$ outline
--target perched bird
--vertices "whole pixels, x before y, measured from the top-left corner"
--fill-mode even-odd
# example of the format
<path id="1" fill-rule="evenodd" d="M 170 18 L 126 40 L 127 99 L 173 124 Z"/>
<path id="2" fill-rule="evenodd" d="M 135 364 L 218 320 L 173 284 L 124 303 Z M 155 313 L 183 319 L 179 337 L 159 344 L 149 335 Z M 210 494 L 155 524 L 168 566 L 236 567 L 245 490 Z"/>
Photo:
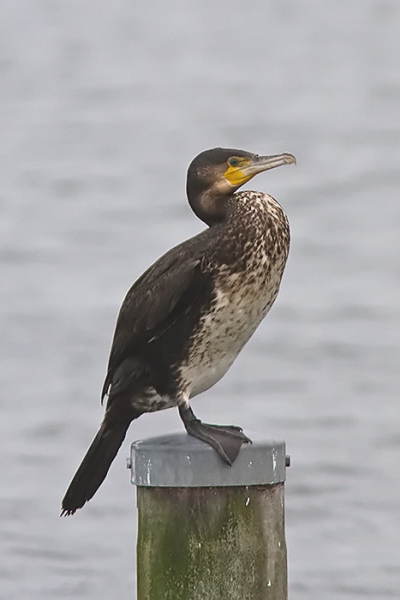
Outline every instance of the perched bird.
<path id="1" fill-rule="evenodd" d="M 242 150 L 215 148 L 201 153 L 190 164 L 187 175 L 187 197 L 192 210 L 209 228 L 171 249 L 146 270 L 128 291 L 119 313 L 101 399 L 108 395 L 104 419 L 62 501 L 62 514 L 71 515 L 91 499 L 103 481 L 124 439 L 130 423 L 144 413 L 177 407 L 187 432 L 212 446 L 227 464 L 233 464 L 243 443 L 250 442 L 240 427 L 211 425 L 197 419 L 190 405 L 190 399 L 214 385 L 225 374 L 273 304 L 278 293 L 289 250 L 290 237 L 288 220 L 281 206 L 270 196 L 260 191 L 236 191 L 257 174 L 275 167 L 297 162 L 292 154 L 260 156 Z"/>

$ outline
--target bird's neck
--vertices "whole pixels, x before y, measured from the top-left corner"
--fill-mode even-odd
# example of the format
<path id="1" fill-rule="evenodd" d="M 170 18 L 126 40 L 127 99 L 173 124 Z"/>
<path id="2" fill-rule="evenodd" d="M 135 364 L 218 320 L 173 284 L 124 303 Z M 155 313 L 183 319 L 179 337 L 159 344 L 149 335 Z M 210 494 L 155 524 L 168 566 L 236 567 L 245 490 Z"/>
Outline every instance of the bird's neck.
<path id="1" fill-rule="evenodd" d="M 199 189 L 198 187 L 194 189 L 188 186 L 187 191 L 188 200 L 191 207 L 196 216 L 209 226 L 211 227 L 222 223 L 228 219 L 230 200 L 233 196 L 223 194 L 216 189 L 212 188 Z"/>

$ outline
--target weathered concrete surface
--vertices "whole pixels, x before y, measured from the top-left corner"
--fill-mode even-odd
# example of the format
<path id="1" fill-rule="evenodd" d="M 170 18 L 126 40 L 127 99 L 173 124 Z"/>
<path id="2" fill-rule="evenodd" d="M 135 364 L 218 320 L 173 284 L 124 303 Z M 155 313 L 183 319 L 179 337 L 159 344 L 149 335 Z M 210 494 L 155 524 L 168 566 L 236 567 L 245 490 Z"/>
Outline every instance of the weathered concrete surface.
<path id="1" fill-rule="evenodd" d="M 270 485 L 211 488 L 183 488 L 137 487 L 139 523 L 137 550 L 137 562 L 138 600 L 287 600 L 287 565 L 284 523 L 284 483 Z"/>

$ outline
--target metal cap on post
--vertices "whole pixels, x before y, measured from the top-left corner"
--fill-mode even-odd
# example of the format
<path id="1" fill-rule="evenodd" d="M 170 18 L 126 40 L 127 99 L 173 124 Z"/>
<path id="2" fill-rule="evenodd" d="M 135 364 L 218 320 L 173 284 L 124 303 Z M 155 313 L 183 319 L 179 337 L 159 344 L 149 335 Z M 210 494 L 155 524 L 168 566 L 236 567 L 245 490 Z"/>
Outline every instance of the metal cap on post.
<path id="1" fill-rule="evenodd" d="M 254 443 L 243 445 L 235 462 L 232 466 L 224 464 L 213 448 L 201 441 L 182 432 L 133 442 L 131 446 L 131 455 L 130 462 L 132 483 L 138 486 L 163 487 L 209 487 L 242 486 L 274 484 L 285 481 L 287 460 L 285 452 L 285 442 L 260 439 L 257 434 L 251 434 Z"/>
<path id="2" fill-rule="evenodd" d="M 136 484 L 139 519 L 137 550 L 137 600 L 287 600 L 287 566 L 284 524 L 284 484 L 288 459 L 285 453 L 285 443 L 281 441 L 267 441 L 252 433 L 253 444 L 243 445 L 235 462 L 231 467 L 225 464 L 211 446 L 183 433 L 137 441 L 132 444 L 130 463 L 132 483 Z"/>

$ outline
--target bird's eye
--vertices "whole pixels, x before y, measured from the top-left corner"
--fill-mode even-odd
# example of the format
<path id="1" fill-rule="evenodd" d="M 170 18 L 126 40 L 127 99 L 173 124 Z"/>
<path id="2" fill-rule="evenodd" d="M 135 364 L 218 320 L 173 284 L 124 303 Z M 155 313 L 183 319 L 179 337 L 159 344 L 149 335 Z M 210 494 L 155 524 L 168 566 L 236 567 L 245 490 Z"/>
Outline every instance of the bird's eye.
<path id="1" fill-rule="evenodd" d="M 239 162 L 237 158 L 233 157 L 228 160 L 228 162 L 229 166 L 234 167 L 236 167 L 237 166 Z"/>

